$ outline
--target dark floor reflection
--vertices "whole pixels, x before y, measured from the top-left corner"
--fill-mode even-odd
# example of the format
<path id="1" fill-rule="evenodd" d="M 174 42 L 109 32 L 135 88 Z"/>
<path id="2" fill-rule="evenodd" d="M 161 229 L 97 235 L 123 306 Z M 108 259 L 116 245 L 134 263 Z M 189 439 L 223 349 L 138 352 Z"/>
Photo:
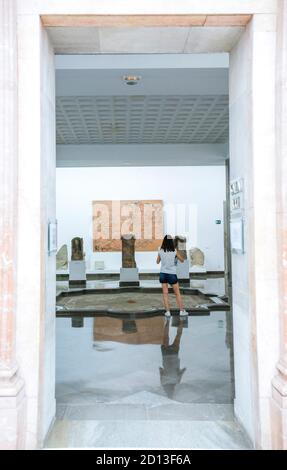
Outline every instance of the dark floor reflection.
<path id="1" fill-rule="evenodd" d="M 196 316 L 183 320 L 178 317 L 173 317 L 168 321 L 162 316 L 141 318 L 131 315 L 127 318 L 113 318 L 106 316 L 93 318 L 75 319 L 71 322 L 71 318 L 57 318 L 57 378 L 56 395 L 58 405 L 79 404 L 119 403 L 126 404 L 130 403 L 151 406 L 171 403 L 192 404 L 231 404 L 233 399 L 232 354 L 232 337 L 229 318 L 230 313 L 217 311 L 208 316 Z"/>
<path id="2" fill-rule="evenodd" d="M 179 355 L 181 336 L 182 338 L 183 324 L 184 320 L 180 320 L 177 329 L 176 335 L 172 342 L 170 340 L 170 322 L 169 318 L 166 322 L 164 329 L 163 342 L 161 347 L 162 357 L 162 367 L 160 367 L 160 378 L 161 384 L 166 394 L 169 398 L 173 398 L 175 390 L 176 385 L 180 383 L 183 375 L 187 368 L 180 369 L 180 360 Z"/>

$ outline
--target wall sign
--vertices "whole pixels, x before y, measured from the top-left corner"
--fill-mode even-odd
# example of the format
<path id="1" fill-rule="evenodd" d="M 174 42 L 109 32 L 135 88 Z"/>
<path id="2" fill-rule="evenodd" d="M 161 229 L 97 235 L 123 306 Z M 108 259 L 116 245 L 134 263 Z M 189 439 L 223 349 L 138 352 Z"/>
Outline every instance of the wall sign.
<path id="1" fill-rule="evenodd" d="M 233 195 L 237 194 L 241 192 L 243 192 L 243 179 L 240 178 L 240 179 L 233 180 L 230 184 L 230 191 L 231 195 Z"/>
<path id="2" fill-rule="evenodd" d="M 243 218 L 235 218 L 231 220 L 230 225 L 230 227 L 231 249 L 233 253 L 237 253 L 241 254 L 244 253 L 244 225 Z"/>
<path id="3" fill-rule="evenodd" d="M 243 179 L 239 178 L 230 182 L 230 207 L 231 213 L 237 213 L 243 210 L 244 202 L 244 194 Z"/>
<path id="4" fill-rule="evenodd" d="M 57 252 L 57 221 L 53 222 L 49 222 L 48 227 L 48 253 L 51 254 L 55 252 Z"/>

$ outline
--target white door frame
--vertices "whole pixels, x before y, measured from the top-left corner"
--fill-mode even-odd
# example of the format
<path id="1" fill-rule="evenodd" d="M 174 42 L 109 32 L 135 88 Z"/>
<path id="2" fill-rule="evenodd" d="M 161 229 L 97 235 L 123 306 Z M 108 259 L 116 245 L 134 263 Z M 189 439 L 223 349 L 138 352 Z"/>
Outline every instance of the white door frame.
<path id="1" fill-rule="evenodd" d="M 241 258 L 233 254 L 233 293 L 236 391 L 235 412 L 257 447 L 270 448 L 272 444 L 272 426 L 270 410 L 271 383 L 279 353 L 278 316 L 278 288 L 276 234 L 272 227 L 276 216 L 274 95 L 275 79 L 275 40 L 276 32 L 273 13 L 259 14 L 251 7 L 244 9 L 250 14 L 255 13 L 239 43 L 231 53 L 230 80 L 230 177 L 244 177 L 246 196 L 245 202 L 246 252 Z M 18 267 L 17 314 L 17 337 L 16 346 L 20 375 L 24 378 L 27 402 L 26 447 L 33 448 L 41 446 L 55 415 L 54 385 L 55 381 L 55 257 L 47 255 L 47 223 L 55 218 L 55 110 L 53 50 L 40 17 L 42 13 L 53 15 L 63 11 L 61 18 L 68 18 L 68 6 L 58 2 L 45 2 L 39 7 L 38 2 L 31 2 L 31 11 L 27 13 L 20 8 L 18 17 L 19 123 Z M 97 14 L 89 2 L 75 2 L 69 2 L 70 13 Z M 226 2 L 218 1 L 214 14 L 227 12 Z M 232 13 L 242 13 L 242 2 L 231 2 L 237 4 Z M 198 14 L 198 2 L 190 13 Z M 266 270 L 266 251 L 268 247 L 268 270 Z M 145 12 L 138 21 L 145 21 Z"/>

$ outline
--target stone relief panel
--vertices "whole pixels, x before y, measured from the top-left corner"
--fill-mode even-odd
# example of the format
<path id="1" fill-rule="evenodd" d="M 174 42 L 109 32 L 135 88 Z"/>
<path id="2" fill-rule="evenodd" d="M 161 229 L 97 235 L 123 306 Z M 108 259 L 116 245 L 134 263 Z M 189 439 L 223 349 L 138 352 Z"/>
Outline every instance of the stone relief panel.
<path id="1" fill-rule="evenodd" d="M 157 251 L 161 244 L 163 236 L 163 200 L 124 200 L 118 201 L 104 200 L 102 201 L 93 201 L 93 252 L 105 252 L 122 251 L 122 241 L 121 237 L 124 235 L 133 234 L 135 238 L 135 251 Z"/>
<path id="2" fill-rule="evenodd" d="M 83 239 L 79 237 L 76 237 L 71 240 L 71 258 L 73 261 L 77 261 L 84 260 L 85 256 L 83 243 Z"/>
<path id="3" fill-rule="evenodd" d="M 64 270 L 68 269 L 68 251 L 67 246 L 65 243 L 59 250 L 57 253 L 56 258 L 56 269 L 59 270 Z"/>
<path id="4" fill-rule="evenodd" d="M 176 235 L 174 239 L 174 244 L 176 249 L 179 253 L 184 259 L 187 259 L 186 243 L 187 243 L 186 237 L 182 236 Z"/>
<path id="5" fill-rule="evenodd" d="M 190 249 L 189 253 L 190 255 L 190 259 L 191 265 L 204 266 L 205 257 L 203 251 L 196 247 Z"/>
<path id="6" fill-rule="evenodd" d="M 121 240 L 122 238 L 122 267 L 125 268 L 134 268 L 136 267 L 135 254 L 135 238 L 133 234 L 128 234 L 126 235 L 122 235 Z"/>

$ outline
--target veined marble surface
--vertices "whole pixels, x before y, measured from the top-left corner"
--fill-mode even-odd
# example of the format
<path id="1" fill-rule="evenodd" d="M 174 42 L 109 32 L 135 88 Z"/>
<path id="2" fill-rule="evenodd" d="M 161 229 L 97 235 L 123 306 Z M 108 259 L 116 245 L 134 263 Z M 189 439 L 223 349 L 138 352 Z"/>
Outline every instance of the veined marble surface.
<path id="1" fill-rule="evenodd" d="M 132 316 L 127 321 L 120 318 L 84 318 L 83 327 L 73 328 L 70 318 L 57 318 L 57 420 L 46 444 L 47 448 L 78 447 L 192 448 L 229 449 L 249 448 L 249 442 L 234 419 L 233 408 L 233 386 L 232 357 L 229 312 L 212 312 L 210 316 L 193 317 L 183 320 L 176 318 L 166 321 L 164 317 L 156 317 L 137 319 Z"/>
<path id="2" fill-rule="evenodd" d="M 207 449 L 221 450 L 228 449 L 232 450 L 249 449 L 249 443 L 236 423 L 224 421 L 151 421 L 119 421 L 115 420 L 107 421 L 65 421 L 56 421 L 52 434 L 46 443 L 46 448 L 107 448 L 166 449 Z"/>

